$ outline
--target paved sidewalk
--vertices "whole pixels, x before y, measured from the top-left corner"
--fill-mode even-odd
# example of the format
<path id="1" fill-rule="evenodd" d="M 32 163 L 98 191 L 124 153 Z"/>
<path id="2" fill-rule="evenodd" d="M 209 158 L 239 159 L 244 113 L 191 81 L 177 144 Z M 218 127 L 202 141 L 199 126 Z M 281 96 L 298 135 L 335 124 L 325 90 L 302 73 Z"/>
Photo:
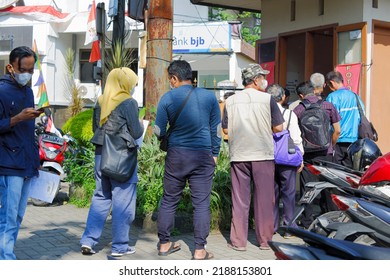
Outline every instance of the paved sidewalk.
<path id="1" fill-rule="evenodd" d="M 80 253 L 80 248 L 79 241 L 84 229 L 89 208 L 81 209 L 69 204 L 47 207 L 37 207 L 29 204 L 19 234 L 15 249 L 15 253 L 18 259 L 23 260 L 101 260 L 114 259 L 110 256 L 111 250 L 111 221 L 107 220 L 99 245 L 94 249 L 98 252 L 91 256 L 85 256 Z M 175 236 L 174 241 L 181 240 L 182 246 L 181 250 L 166 257 L 161 257 L 157 255 L 157 246 L 158 239 L 156 233 L 148 233 L 144 231 L 139 227 L 133 226 L 131 230 L 131 245 L 135 246 L 137 250 L 135 254 L 118 258 L 119 259 L 150 260 L 190 260 L 194 249 L 192 233 Z M 219 233 L 221 232 L 209 234 L 207 249 L 214 254 L 216 260 L 274 260 L 275 256 L 272 250 L 266 251 L 262 251 L 255 245 L 256 241 L 254 235 L 254 231 L 250 231 L 247 251 L 243 252 L 238 252 L 228 248 L 227 243 L 229 236 L 229 232 Z M 299 238 L 285 239 L 276 233 L 273 240 L 289 243 L 303 243 Z"/>

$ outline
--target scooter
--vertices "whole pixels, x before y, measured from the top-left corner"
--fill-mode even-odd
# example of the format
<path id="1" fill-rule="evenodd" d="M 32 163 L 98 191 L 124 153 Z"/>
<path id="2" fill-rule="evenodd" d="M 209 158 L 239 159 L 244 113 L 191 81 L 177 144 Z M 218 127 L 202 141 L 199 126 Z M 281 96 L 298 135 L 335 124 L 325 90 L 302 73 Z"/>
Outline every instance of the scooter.
<path id="1" fill-rule="evenodd" d="M 387 238 L 377 234 L 375 226 L 370 226 L 370 224 L 359 223 L 357 220 L 353 221 L 347 214 L 342 211 L 331 211 L 318 216 L 309 227 L 308 230 L 314 232 L 337 239 L 368 243 L 372 244 L 375 243 L 379 246 L 387 246 Z M 390 207 L 390 200 L 382 194 L 373 193 L 363 189 L 357 189 L 350 187 L 338 186 L 328 182 L 311 182 L 306 185 L 306 191 L 298 202 L 298 206 L 295 211 L 293 218 L 289 225 L 290 226 L 299 218 L 307 206 L 313 203 L 313 202 L 324 190 L 328 190 L 332 195 L 332 199 L 336 206 L 340 206 L 340 202 L 338 205 L 334 199 L 336 193 L 352 199 L 358 199 L 361 201 L 373 204 L 386 209 Z M 365 238 L 367 236 L 371 237 L 369 239 Z M 373 216 L 378 212 L 374 212 Z"/>
<path id="2" fill-rule="evenodd" d="M 304 240 L 305 244 L 303 245 L 283 243 L 274 241 L 269 241 L 268 243 L 278 260 L 390 260 L 390 250 L 386 248 L 383 248 L 354 243 L 349 241 L 332 239 L 300 228 L 282 227 L 281 231 L 287 232 L 295 236 Z"/>
<path id="3" fill-rule="evenodd" d="M 42 170 L 54 173 L 61 176 L 65 173 L 62 167 L 65 157 L 65 153 L 67 149 L 67 143 L 64 138 L 50 132 L 46 132 L 47 117 L 42 115 L 40 123 L 37 123 L 36 128 L 36 136 L 37 142 L 39 149 L 40 165 Z M 32 202 L 34 206 L 49 206 L 50 203 L 37 199 L 32 198 Z M 59 192 L 60 186 L 59 184 L 56 195 L 56 197 Z"/>
<path id="4" fill-rule="evenodd" d="M 316 232 L 325 233 L 329 237 L 337 239 L 344 239 L 356 242 L 360 242 L 383 247 L 390 247 L 390 207 L 360 198 L 332 194 L 331 196 L 333 201 L 340 210 L 335 212 L 333 215 L 337 215 L 338 212 L 339 218 L 343 217 L 344 221 L 340 221 L 336 222 L 329 219 L 330 214 L 320 216 L 311 226 L 309 230 Z"/>

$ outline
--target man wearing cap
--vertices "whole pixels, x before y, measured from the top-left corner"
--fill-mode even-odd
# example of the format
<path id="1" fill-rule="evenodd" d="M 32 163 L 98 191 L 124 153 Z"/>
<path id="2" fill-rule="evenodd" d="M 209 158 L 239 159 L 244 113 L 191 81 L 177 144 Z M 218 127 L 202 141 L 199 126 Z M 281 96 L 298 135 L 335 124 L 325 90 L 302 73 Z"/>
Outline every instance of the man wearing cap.
<path id="1" fill-rule="evenodd" d="M 275 201 L 274 192 L 274 146 L 272 133 L 282 131 L 284 119 L 274 99 L 265 90 L 267 86 L 266 76 L 269 72 L 257 64 L 251 64 L 246 68 L 242 69 L 242 78 L 245 89 L 228 98 L 226 104 L 222 125 L 225 133 L 229 134 L 229 150 L 231 166 L 232 190 L 232 216 L 229 248 L 239 251 L 245 251 L 247 242 L 249 213 L 251 201 L 251 181 L 253 181 L 254 213 L 256 238 L 262 250 L 269 249 L 268 243 L 272 238 L 274 231 L 274 221 L 273 210 Z"/>

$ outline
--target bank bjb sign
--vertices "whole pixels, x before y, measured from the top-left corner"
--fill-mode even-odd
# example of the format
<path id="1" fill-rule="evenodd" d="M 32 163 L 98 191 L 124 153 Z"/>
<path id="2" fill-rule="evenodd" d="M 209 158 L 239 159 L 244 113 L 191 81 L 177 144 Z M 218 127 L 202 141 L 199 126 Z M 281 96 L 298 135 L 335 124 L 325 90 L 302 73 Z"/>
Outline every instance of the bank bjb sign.
<path id="1" fill-rule="evenodd" d="M 193 24 L 181 23 L 183 24 L 175 24 L 173 28 L 173 44 L 172 42 L 173 53 L 200 53 L 223 52 L 231 52 L 230 37 L 230 25 L 227 23 L 215 23 Z"/>

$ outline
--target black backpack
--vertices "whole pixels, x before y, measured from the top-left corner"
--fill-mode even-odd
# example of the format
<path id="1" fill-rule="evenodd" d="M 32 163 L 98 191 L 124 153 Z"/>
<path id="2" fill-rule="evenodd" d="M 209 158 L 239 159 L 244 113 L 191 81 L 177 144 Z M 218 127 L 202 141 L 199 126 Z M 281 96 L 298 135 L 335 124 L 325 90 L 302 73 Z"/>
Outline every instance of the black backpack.
<path id="1" fill-rule="evenodd" d="M 300 126 L 304 149 L 305 153 L 318 152 L 325 152 L 329 148 L 331 139 L 331 127 L 330 120 L 324 109 L 322 109 L 322 99 L 315 103 L 310 103 L 310 101 L 304 99 L 301 103 L 305 108 L 301 115 L 299 119 L 299 126 Z"/>

